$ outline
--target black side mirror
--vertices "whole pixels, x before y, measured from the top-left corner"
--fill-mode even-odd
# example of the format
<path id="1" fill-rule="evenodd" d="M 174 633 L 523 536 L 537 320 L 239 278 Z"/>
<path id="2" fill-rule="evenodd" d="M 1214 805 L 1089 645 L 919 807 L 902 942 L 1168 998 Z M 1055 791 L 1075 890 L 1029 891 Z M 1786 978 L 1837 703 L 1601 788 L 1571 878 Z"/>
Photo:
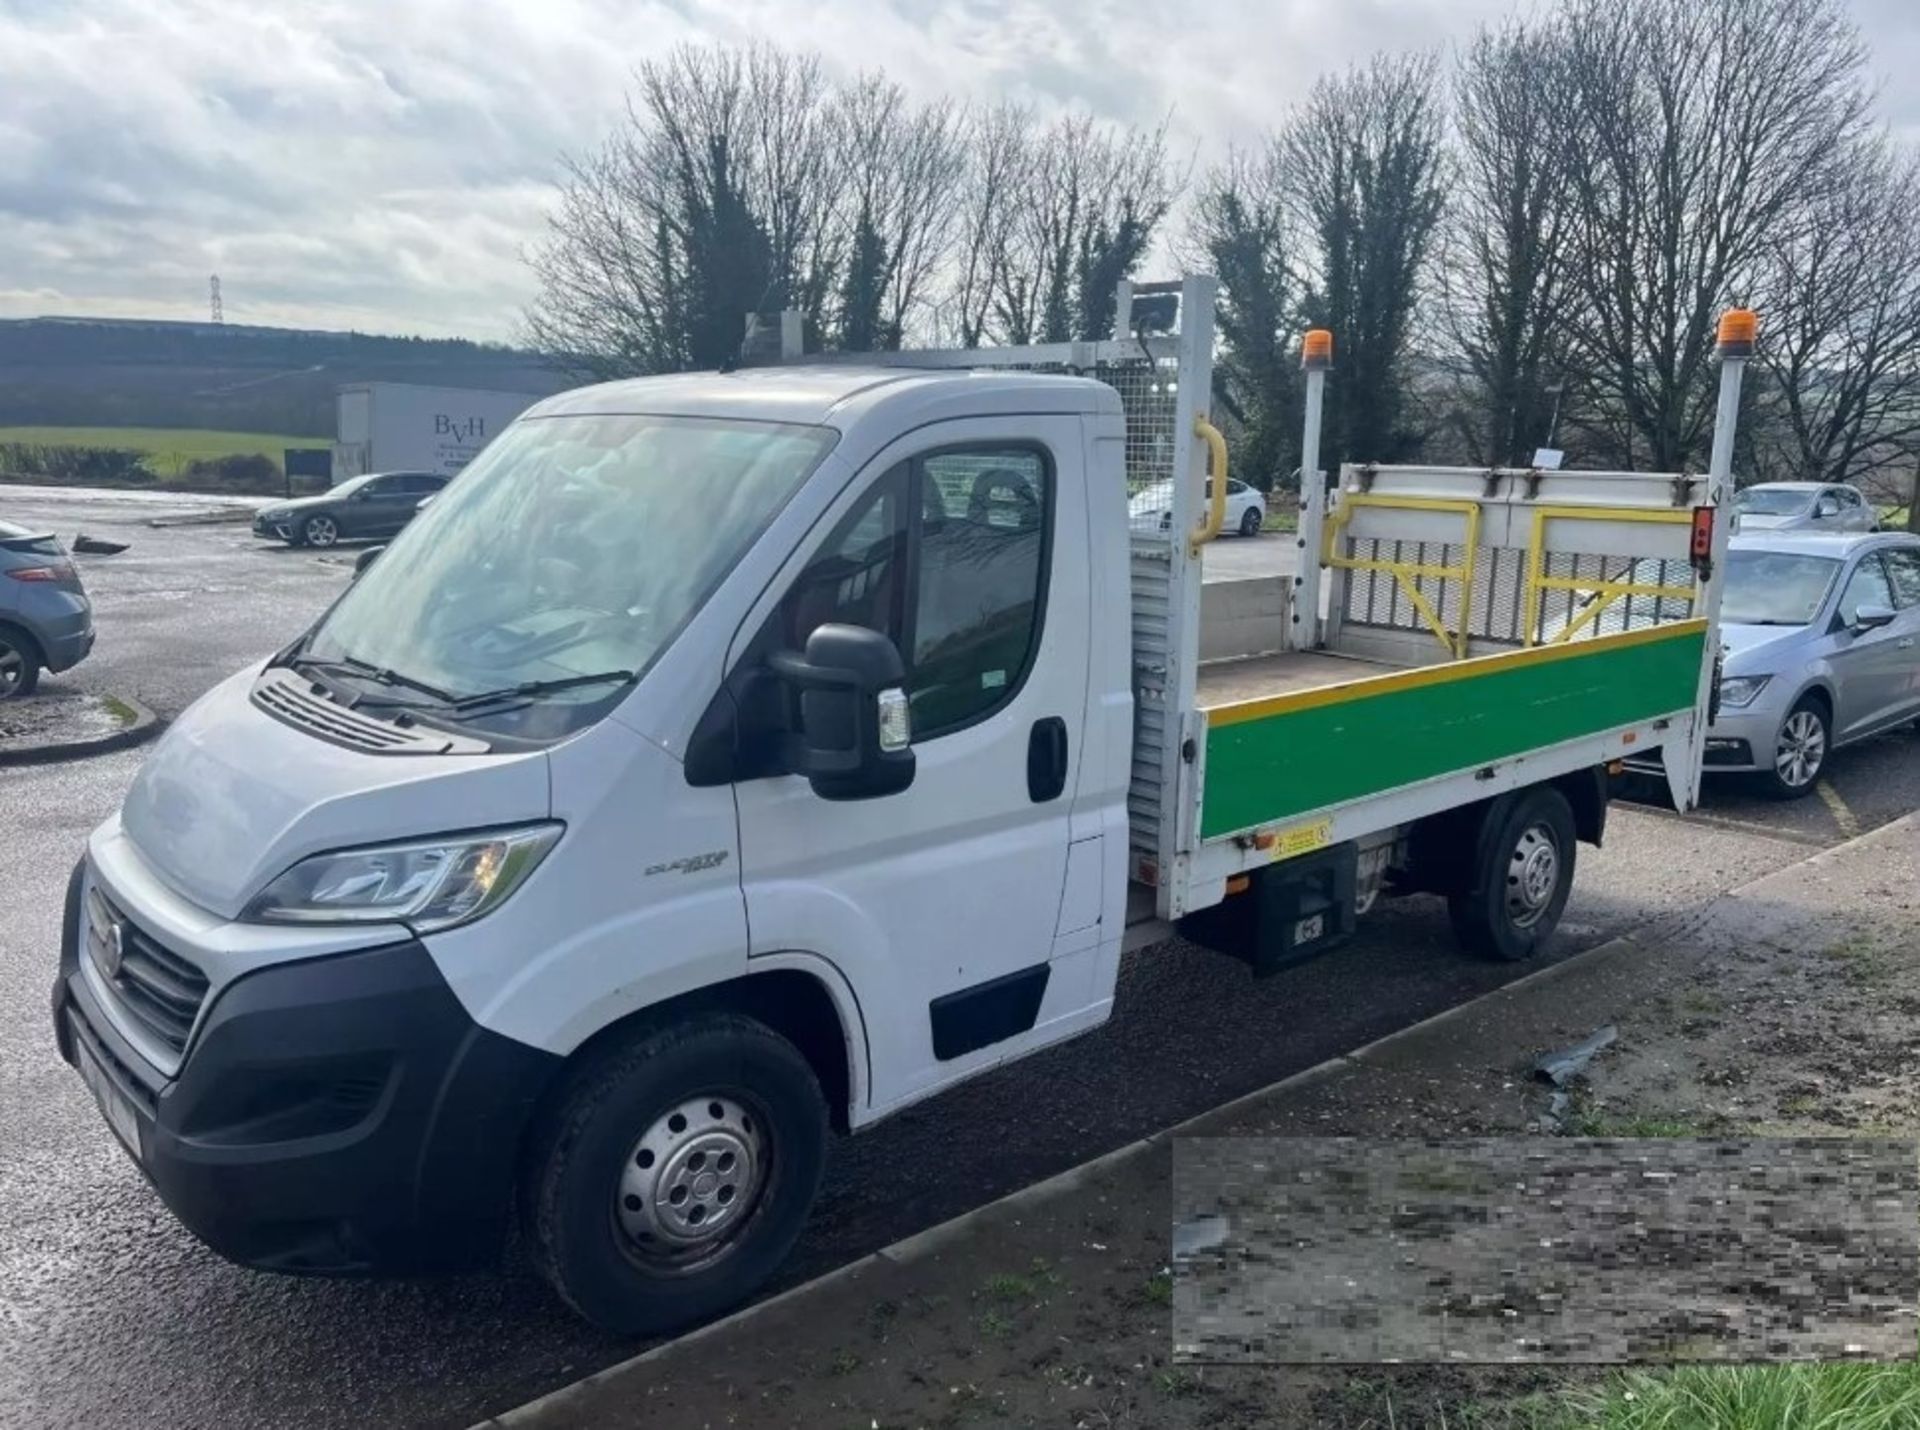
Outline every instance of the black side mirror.
<path id="1" fill-rule="evenodd" d="M 911 743 L 903 660 L 890 638 L 877 632 L 852 625 L 823 624 L 810 635 L 804 655 L 790 651 L 773 652 L 768 663 L 774 674 L 798 694 L 801 733 L 786 737 L 786 768 L 805 776 L 820 798 L 837 801 L 872 798 L 901 792 L 913 782 L 916 762 Z"/>
<path id="2" fill-rule="evenodd" d="M 384 545 L 366 548 L 357 555 L 354 564 L 354 576 L 356 580 L 385 549 Z"/>

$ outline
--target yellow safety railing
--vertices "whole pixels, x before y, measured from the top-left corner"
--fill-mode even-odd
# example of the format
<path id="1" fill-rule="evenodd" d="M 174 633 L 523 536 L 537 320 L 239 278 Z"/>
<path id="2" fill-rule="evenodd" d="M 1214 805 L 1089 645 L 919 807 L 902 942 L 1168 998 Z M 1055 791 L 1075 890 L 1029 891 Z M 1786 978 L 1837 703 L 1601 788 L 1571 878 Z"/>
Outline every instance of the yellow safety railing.
<path id="1" fill-rule="evenodd" d="M 1481 509 L 1477 501 L 1351 492 L 1342 494 L 1338 507 L 1328 520 L 1321 563 L 1329 568 L 1390 573 L 1433 634 L 1455 659 L 1466 657 Z M 1360 507 L 1450 513 L 1464 517 L 1463 560 L 1456 566 L 1348 556 L 1338 552 L 1340 531 Z M 1417 584 L 1422 578 L 1458 581 L 1460 588 L 1460 627 L 1451 631 Z"/>
<path id="2" fill-rule="evenodd" d="M 1228 454 L 1224 435 L 1204 414 L 1196 414 L 1193 426 L 1195 435 L 1205 441 L 1209 449 L 1211 473 L 1209 479 L 1210 500 L 1201 524 L 1191 533 L 1189 543 L 1190 554 L 1197 557 L 1202 546 L 1217 537 L 1224 523 L 1228 474 Z"/>
<path id="3" fill-rule="evenodd" d="M 1575 520 L 1692 526 L 1691 511 L 1598 507 L 1543 506 L 1534 508 L 1523 598 L 1525 617 L 1522 643 L 1530 648 L 1538 643 L 1542 599 L 1548 590 L 1564 590 L 1598 596 L 1550 639 L 1549 644 L 1566 642 L 1601 615 L 1616 599 L 1635 595 L 1693 601 L 1697 593 L 1694 586 L 1680 587 L 1629 581 L 1611 581 L 1578 577 L 1556 577 L 1545 574 L 1547 523 L 1552 520 Z M 1628 558 L 1630 574 L 1635 558 Z"/>

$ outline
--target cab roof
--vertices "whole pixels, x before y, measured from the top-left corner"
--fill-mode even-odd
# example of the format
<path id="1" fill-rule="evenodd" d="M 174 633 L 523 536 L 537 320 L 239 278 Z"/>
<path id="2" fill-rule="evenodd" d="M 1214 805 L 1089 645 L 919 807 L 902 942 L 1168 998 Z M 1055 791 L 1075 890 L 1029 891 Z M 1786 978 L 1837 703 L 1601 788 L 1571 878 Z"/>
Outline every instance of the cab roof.
<path id="1" fill-rule="evenodd" d="M 1080 413 L 1120 410 L 1117 392 L 1092 379 L 1001 370 L 893 367 L 824 363 L 816 365 L 767 367 L 638 378 L 580 388 L 547 398 L 527 411 L 526 418 L 603 414 L 713 417 L 843 427 L 856 416 L 884 405 L 968 406 L 985 413 L 1006 411 Z"/>

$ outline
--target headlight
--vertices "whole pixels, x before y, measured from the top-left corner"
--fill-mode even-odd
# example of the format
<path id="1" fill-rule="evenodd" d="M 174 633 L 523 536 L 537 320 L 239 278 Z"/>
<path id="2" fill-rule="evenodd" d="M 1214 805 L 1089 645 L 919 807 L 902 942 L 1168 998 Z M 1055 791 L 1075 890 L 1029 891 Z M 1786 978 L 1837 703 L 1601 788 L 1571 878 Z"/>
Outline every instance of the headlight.
<path id="1" fill-rule="evenodd" d="M 309 924 L 331 923 L 404 922 L 418 932 L 438 930 L 478 918 L 504 902 L 542 860 L 562 832 L 559 824 L 538 825 L 368 847 L 311 856 L 279 875 L 247 906 L 242 918 L 257 922 Z"/>
<path id="2" fill-rule="evenodd" d="M 1724 677 L 1720 685 L 1720 701 L 1723 706 L 1739 708 L 1750 705 L 1771 679 L 1769 675 Z"/>

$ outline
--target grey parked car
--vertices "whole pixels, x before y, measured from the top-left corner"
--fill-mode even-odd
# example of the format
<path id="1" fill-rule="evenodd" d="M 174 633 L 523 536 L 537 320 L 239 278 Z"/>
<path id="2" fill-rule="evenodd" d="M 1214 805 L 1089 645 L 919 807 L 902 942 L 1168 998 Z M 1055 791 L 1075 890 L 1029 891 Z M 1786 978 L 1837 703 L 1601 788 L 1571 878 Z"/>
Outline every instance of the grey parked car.
<path id="1" fill-rule="evenodd" d="M 91 606 L 76 571 L 56 537 L 0 521 L 0 701 L 31 694 L 43 669 L 58 672 L 74 666 L 88 654 L 95 642 Z"/>
<path id="2" fill-rule="evenodd" d="M 1777 797 L 1796 798 L 1812 791 L 1832 749 L 1920 718 L 1920 536 L 1888 533 L 1851 535 L 1741 535 L 1731 538 L 1721 616 L 1725 657 L 1718 717 L 1709 731 L 1705 760 L 1708 771 L 1754 771 Z"/>
<path id="3" fill-rule="evenodd" d="M 1774 530 L 1831 533 L 1873 531 L 1877 524 L 1877 512 L 1855 487 L 1843 484 L 1808 482 L 1762 483 L 1739 491 L 1735 497 L 1736 532 L 1749 533 Z"/>

